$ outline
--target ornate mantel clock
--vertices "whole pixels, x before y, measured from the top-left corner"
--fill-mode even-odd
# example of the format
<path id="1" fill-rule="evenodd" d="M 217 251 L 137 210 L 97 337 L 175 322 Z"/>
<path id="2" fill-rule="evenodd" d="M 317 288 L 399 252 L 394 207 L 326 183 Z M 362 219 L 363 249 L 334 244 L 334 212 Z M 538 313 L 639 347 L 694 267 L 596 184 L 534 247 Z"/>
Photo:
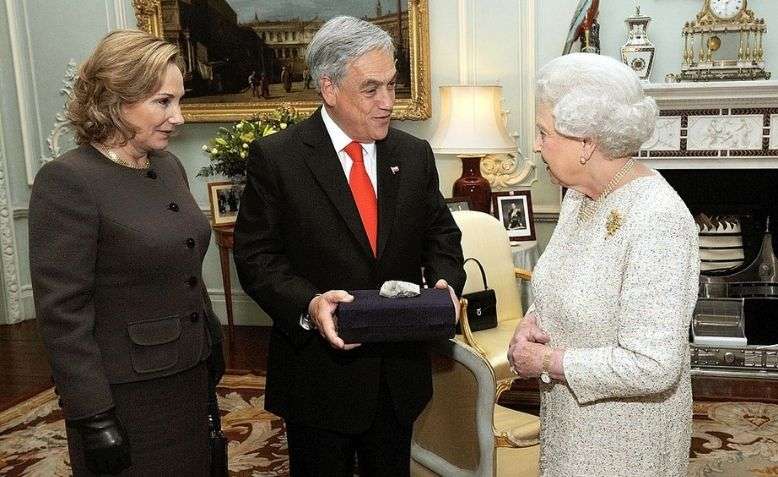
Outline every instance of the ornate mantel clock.
<path id="1" fill-rule="evenodd" d="M 684 40 L 683 59 L 679 80 L 693 81 L 722 80 L 768 79 L 771 74 L 764 69 L 764 36 L 767 30 L 764 18 L 757 18 L 752 10 L 748 9 L 748 0 L 704 0 L 704 4 L 696 19 L 686 23 L 682 32 Z"/>

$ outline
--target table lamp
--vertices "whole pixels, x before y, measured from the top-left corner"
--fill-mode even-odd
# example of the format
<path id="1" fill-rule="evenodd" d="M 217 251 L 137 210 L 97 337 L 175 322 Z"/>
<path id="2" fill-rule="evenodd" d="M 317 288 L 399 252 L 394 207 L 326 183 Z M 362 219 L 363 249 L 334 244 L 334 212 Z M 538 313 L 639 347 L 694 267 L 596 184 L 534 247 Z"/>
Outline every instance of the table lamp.
<path id="1" fill-rule="evenodd" d="M 434 152 L 442 154 L 456 154 L 461 159 L 463 167 L 462 175 L 455 182 L 453 188 L 453 197 L 469 197 L 474 209 L 489 213 L 491 201 L 491 190 L 489 182 L 480 174 L 480 159 L 489 154 L 495 154 L 515 152 L 517 147 L 513 138 L 508 135 L 500 106 L 502 86 L 461 86 L 441 86 L 441 118 L 430 142 Z"/>

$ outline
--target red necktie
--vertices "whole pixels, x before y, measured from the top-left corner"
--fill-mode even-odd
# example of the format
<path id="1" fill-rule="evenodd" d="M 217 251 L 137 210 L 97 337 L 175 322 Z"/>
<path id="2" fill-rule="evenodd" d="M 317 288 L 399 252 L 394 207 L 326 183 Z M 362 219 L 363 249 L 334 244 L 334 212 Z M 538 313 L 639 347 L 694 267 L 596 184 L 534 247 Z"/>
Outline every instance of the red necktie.
<path id="1" fill-rule="evenodd" d="M 350 156 L 353 162 L 349 176 L 349 184 L 374 256 L 377 254 L 377 200 L 372 184 L 365 168 L 361 144 L 357 142 L 352 142 L 343 149 Z"/>

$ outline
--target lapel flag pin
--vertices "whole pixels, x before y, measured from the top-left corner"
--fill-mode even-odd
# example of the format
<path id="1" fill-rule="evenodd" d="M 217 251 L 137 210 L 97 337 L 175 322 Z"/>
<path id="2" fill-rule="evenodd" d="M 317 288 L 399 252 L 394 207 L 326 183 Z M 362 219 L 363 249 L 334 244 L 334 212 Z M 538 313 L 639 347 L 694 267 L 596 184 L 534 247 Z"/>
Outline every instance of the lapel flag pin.
<path id="1" fill-rule="evenodd" d="M 392 174 L 397 174 L 399 171 L 399 166 L 391 166 L 390 169 Z"/>

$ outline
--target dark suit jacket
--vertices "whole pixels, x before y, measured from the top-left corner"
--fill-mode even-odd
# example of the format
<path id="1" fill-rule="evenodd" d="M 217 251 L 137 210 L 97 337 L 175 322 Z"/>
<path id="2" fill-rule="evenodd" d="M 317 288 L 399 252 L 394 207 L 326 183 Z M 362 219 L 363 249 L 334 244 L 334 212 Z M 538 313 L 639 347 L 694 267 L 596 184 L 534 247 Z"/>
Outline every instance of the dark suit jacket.
<path id="1" fill-rule="evenodd" d="M 345 432 L 366 431 L 374 416 L 380 380 L 383 375 L 400 420 L 410 423 L 417 417 L 431 396 L 430 363 L 423 343 L 368 344 L 351 351 L 336 351 L 314 331 L 304 331 L 298 321 L 314 295 L 332 289 L 375 289 L 390 278 L 420 283 L 422 265 L 429 285 L 444 277 L 459 294 L 465 281 L 459 231 L 439 192 L 434 157 L 428 143 L 393 128 L 385 140 L 377 141 L 378 237 L 378 257 L 373 256 L 344 173 L 319 112 L 297 126 L 254 142 L 250 149 L 247 180 L 235 231 L 235 262 L 242 287 L 273 319 L 268 365 L 266 408 L 290 421 Z"/>
<path id="2" fill-rule="evenodd" d="M 151 156 L 152 173 L 127 168 L 111 162 L 90 146 L 82 146 L 45 165 L 36 176 L 29 207 L 30 261 L 37 320 L 51 361 L 54 380 L 67 418 L 75 419 L 93 415 L 113 407 L 110 384 L 140 381 L 170 375 L 191 368 L 209 355 L 208 337 L 221 339 L 218 323 L 203 288 L 200 268 L 210 240 L 210 228 L 207 220 L 189 193 L 184 172 L 177 158 L 167 152 Z"/>

